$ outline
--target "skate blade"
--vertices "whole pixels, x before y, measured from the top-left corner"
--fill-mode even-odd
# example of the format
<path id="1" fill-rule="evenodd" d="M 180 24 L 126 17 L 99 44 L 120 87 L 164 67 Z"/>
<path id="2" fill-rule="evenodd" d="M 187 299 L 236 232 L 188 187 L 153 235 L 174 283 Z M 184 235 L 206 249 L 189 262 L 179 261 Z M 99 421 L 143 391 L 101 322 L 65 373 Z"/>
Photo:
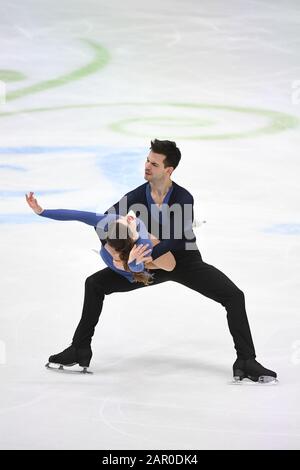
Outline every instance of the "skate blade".
<path id="1" fill-rule="evenodd" d="M 275 385 L 279 383 L 278 379 L 270 376 L 260 376 L 257 381 L 252 380 L 246 377 L 241 380 L 239 376 L 237 376 L 233 378 L 233 379 L 230 383 L 230 384 L 239 385 L 254 385 L 259 386 L 264 385 Z"/>
<path id="2" fill-rule="evenodd" d="M 51 363 L 47 362 L 49 363 L 45 364 L 45 367 L 50 370 L 61 373 L 76 374 L 92 374 L 94 373 L 90 371 L 86 368 L 88 367 L 83 367 L 82 370 L 74 370 L 66 369 L 66 367 L 71 367 L 75 365 L 76 363 L 68 365 L 63 365 Z M 54 365 L 49 365 L 52 364 Z"/>

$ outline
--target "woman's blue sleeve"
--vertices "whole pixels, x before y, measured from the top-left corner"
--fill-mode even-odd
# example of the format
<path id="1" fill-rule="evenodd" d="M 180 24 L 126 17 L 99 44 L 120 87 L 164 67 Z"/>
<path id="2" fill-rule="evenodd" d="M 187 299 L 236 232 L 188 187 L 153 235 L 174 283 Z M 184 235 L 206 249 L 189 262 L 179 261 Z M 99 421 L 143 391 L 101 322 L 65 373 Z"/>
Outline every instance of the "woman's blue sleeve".
<path id="1" fill-rule="evenodd" d="M 45 210 L 39 214 L 40 216 L 56 220 L 65 221 L 79 221 L 95 227 L 97 226 L 97 224 L 107 217 L 107 214 L 99 214 L 91 212 L 72 210 L 62 209 L 50 210 Z"/>
<path id="2" fill-rule="evenodd" d="M 133 262 L 128 263 L 128 268 L 129 266 L 130 271 L 135 272 L 140 272 L 144 271 L 144 263 L 142 262 L 140 263 L 136 263 L 136 260 L 131 261 Z"/>
<path id="3" fill-rule="evenodd" d="M 137 219 L 138 222 L 137 227 L 139 228 L 138 233 L 139 233 L 139 237 L 137 241 L 136 242 L 137 245 L 142 245 L 140 244 L 148 245 L 147 249 L 151 249 L 151 251 L 145 256 L 151 256 L 152 251 L 153 247 L 153 244 L 149 237 L 149 234 L 147 230 L 145 225 L 141 219 Z M 137 264 L 135 259 L 132 262 L 128 264 L 129 269 L 134 272 L 140 272 L 144 271 L 145 267 L 143 262 Z"/>

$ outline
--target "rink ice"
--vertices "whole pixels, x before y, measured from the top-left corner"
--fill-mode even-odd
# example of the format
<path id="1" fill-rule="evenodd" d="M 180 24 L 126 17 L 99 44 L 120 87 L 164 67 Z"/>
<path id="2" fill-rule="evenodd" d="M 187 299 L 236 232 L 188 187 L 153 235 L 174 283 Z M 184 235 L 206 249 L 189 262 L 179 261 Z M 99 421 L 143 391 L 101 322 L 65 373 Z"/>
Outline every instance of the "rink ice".
<path id="1" fill-rule="evenodd" d="M 42 3 L 30 0 L 25 7 L 20 1 L 1 6 L 1 69 L 22 72 L 23 80 L 7 82 L 8 101 L 0 107 L 0 196 L 1 249 L 0 412 L 0 449 L 299 449 L 300 435 L 299 383 L 300 351 L 299 284 L 299 134 L 300 104 L 295 103 L 293 83 L 300 79 L 299 54 L 299 2 L 241 1 L 215 2 L 178 1 L 156 2 L 103 2 L 87 1 Z M 107 295 L 93 343 L 92 376 L 59 374 L 45 369 L 48 356 L 68 347 L 81 314 L 85 278 L 105 266 L 93 249 L 101 248 L 92 228 L 76 222 L 47 221 L 33 214 L 26 204 L 24 193 L 34 190 L 42 207 L 104 211 L 128 191 L 144 182 L 143 171 L 151 137 L 175 139 L 182 152 L 182 161 L 171 178 L 194 194 L 196 219 L 208 222 L 195 230 L 203 260 L 224 272 L 245 293 L 247 310 L 259 362 L 279 373 L 278 386 L 230 386 L 235 354 L 224 307 L 172 281 L 140 291 Z M 93 72 L 69 76 L 71 72 L 95 60 Z M 88 40 L 98 44 L 106 51 L 100 61 Z M 46 82 L 66 75 L 65 82 L 50 86 Z M 8 94 L 23 89 L 19 97 Z M 32 86 L 42 82 L 40 92 Z"/>

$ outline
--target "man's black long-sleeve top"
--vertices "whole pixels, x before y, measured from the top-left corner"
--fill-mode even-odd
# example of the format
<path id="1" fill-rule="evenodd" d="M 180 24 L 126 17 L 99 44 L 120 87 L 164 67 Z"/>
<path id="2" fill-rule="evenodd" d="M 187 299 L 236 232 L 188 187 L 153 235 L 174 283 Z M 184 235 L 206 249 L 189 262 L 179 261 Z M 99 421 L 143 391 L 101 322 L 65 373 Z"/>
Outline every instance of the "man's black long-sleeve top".
<path id="1" fill-rule="evenodd" d="M 145 224 L 149 232 L 156 236 L 161 241 L 153 248 L 152 255 L 152 260 L 156 259 L 169 251 L 188 250 L 198 249 L 196 243 L 196 238 L 192 228 L 194 217 L 194 200 L 192 195 L 184 188 L 172 181 L 173 188 L 167 205 L 165 203 L 166 215 L 161 224 L 151 213 L 146 196 L 146 188 L 149 183 L 147 182 L 127 193 L 117 202 L 106 211 L 105 214 L 113 212 L 124 216 L 131 210 L 135 212 L 137 217 L 141 218 Z M 169 221 L 169 226 L 167 229 L 165 221 Z M 100 241 L 104 244 L 103 240 Z"/>

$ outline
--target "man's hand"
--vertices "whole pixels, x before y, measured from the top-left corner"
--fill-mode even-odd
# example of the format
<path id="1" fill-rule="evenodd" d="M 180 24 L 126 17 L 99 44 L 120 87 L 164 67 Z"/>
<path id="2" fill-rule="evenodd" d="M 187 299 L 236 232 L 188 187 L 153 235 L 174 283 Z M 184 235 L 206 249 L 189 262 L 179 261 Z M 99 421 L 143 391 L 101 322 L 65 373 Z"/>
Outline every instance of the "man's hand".
<path id="1" fill-rule="evenodd" d="M 144 244 L 136 245 L 136 243 L 132 249 L 131 249 L 128 260 L 128 264 L 135 260 L 136 260 L 137 265 L 138 264 L 142 262 L 148 262 L 152 261 L 152 257 L 150 256 L 147 257 L 146 254 L 152 251 L 152 248 L 148 249 L 146 248 L 150 245 L 142 245 Z"/>
<path id="2" fill-rule="evenodd" d="M 40 214 L 43 212 L 43 208 L 38 204 L 33 192 L 29 192 L 29 195 L 25 194 L 26 198 L 26 200 L 28 204 L 35 213 Z"/>
<path id="3" fill-rule="evenodd" d="M 144 266 L 145 266 L 146 269 L 150 269 L 151 270 L 155 269 L 157 269 L 155 270 L 160 269 L 160 267 L 156 265 L 153 261 L 150 261 L 146 262 Z"/>

